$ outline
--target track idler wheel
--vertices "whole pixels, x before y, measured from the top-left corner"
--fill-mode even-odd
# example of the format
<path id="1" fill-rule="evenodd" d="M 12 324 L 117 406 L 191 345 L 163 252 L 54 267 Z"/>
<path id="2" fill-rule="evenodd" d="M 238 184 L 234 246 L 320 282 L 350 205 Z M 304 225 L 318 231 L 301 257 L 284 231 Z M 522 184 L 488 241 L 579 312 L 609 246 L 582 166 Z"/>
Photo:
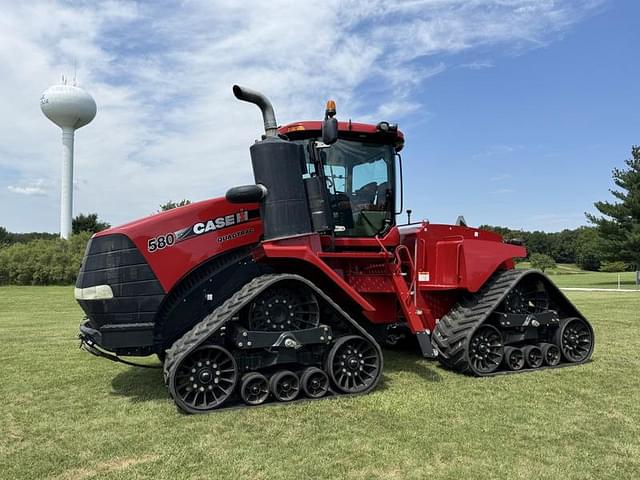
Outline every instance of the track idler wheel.
<path id="1" fill-rule="evenodd" d="M 561 320 L 558 328 L 554 336 L 554 342 L 560 349 L 564 358 L 568 361 L 574 363 L 580 363 L 589 359 L 593 351 L 594 343 L 594 338 L 593 331 L 589 323 L 582 319 L 573 317 L 575 318 L 565 318 Z"/>
<path id="2" fill-rule="evenodd" d="M 332 382 L 339 391 L 346 393 L 361 393 L 374 386 L 381 372 L 382 359 L 374 345 L 368 340 L 358 335 L 349 335 L 338 339 L 334 344 L 327 358 L 326 369 Z"/>
<path id="3" fill-rule="evenodd" d="M 528 367 L 533 368 L 538 368 L 542 366 L 544 360 L 543 355 L 541 349 L 537 346 L 534 345 L 524 346 L 523 351 L 525 361 Z"/>
<path id="4" fill-rule="evenodd" d="M 295 399 L 300 391 L 300 381 L 298 377 L 293 371 L 283 370 L 274 374 L 271 378 L 269 382 L 271 392 L 276 399 L 283 402 L 287 402 Z"/>
<path id="5" fill-rule="evenodd" d="M 188 354 L 177 367 L 173 382 L 174 399 L 179 408 L 190 413 L 196 413 L 203 412 L 220 407 L 232 394 L 237 384 L 238 372 L 236 361 L 230 352 L 221 346 L 213 345 L 205 345 Z"/>
<path id="6" fill-rule="evenodd" d="M 508 369 L 514 371 L 522 369 L 524 367 L 525 361 L 523 352 L 521 349 L 513 347 L 505 347 L 504 352 L 504 361 Z"/>
<path id="7" fill-rule="evenodd" d="M 325 395 L 329 389 L 329 379 L 327 374 L 322 369 L 315 367 L 309 367 L 302 373 L 300 381 L 302 389 L 305 395 L 310 398 L 319 398 Z"/>
<path id="8" fill-rule="evenodd" d="M 561 353 L 559 347 L 554 344 L 548 343 L 542 343 L 538 345 L 541 350 L 545 364 L 551 366 L 555 366 L 559 364 L 561 360 Z"/>
<path id="9" fill-rule="evenodd" d="M 486 324 L 480 326 L 473 334 L 469 342 L 469 348 L 468 355 L 470 368 L 478 375 L 486 375 L 495 372 L 503 361 L 504 351 L 502 336 L 499 330 L 491 325 Z"/>
<path id="10" fill-rule="evenodd" d="M 254 406 L 259 405 L 265 402 L 269 395 L 269 382 L 265 376 L 257 372 L 253 372 L 244 375 L 241 382 L 240 393 L 242 400 L 248 405 Z"/>

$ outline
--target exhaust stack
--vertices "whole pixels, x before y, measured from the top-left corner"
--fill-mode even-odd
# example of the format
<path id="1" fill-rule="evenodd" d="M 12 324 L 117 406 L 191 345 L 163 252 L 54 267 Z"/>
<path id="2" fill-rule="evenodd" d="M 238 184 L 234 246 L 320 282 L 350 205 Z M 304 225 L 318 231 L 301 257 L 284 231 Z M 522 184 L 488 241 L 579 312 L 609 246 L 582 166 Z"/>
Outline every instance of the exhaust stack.
<path id="1" fill-rule="evenodd" d="M 240 100 L 255 104 L 259 107 L 262 113 L 266 137 L 277 137 L 277 124 L 273 107 L 271 103 L 266 96 L 261 93 L 248 88 L 242 87 L 238 85 L 233 85 L 233 92 L 236 98 Z"/>

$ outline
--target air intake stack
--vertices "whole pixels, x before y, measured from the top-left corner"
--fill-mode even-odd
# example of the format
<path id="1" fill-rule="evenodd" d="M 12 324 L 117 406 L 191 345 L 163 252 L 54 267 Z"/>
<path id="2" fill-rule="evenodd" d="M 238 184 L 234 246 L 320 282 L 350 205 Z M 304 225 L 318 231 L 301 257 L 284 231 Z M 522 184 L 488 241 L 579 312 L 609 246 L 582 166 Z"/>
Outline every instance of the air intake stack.
<path id="1" fill-rule="evenodd" d="M 240 100 L 255 104 L 260 108 L 263 117 L 265 132 L 264 138 L 250 147 L 252 164 L 256 185 L 231 188 L 226 195 L 227 200 L 236 203 L 259 201 L 265 240 L 312 233 L 308 202 L 302 176 L 305 165 L 305 158 L 303 146 L 286 141 L 277 136 L 277 123 L 271 102 L 261 93 L 236 85 L 233 88 L 234 95 Z"/>

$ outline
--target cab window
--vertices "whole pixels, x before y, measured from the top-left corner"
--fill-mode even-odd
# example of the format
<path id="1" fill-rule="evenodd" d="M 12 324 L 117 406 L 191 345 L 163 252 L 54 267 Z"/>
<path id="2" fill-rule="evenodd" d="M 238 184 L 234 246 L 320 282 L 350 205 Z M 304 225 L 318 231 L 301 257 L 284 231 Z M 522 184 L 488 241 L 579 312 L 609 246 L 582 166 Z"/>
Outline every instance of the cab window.
<path id="1" fill-rule="evenodd" d="M 382 233 L 392 224 L 393 214 L 392 170 L 394 154 L 392 146 L 387 145 L 371 144 L 354 141 L 340 140 L 330 148 L 323 150 L 324 167 L 334 219 L 336 236 L 371 237 Z"/>

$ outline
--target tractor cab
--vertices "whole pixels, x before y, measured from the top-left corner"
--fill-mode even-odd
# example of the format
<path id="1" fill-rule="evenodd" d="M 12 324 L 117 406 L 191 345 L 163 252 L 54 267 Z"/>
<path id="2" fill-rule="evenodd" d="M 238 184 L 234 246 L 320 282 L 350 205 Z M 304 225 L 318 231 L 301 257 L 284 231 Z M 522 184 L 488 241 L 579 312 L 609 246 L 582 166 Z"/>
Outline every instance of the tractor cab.
<path id="1" fill-rule="evenodd" d="M 264 136 L 250 147 L 255 184 L 231 188 L 225 198 L 232 203 L 259 202 L 263 229 L 263 241 L 269 242 L 318 233 L 325 248 L 332 250 L 336 247 L 380 247 L 380 241 L 393 247 L 400 242 L 395 222 L 395 216 L 402 208 L 401 166 L 399 153 L 404 143 L 404 137 L 396 125 L 381 121 L 377 125 L 337 121 L 334 101 L 327 102 L 324 121 L 307 121 L 290 124 L 278 128 L 272 107 L 264 95 L 235 85 L 234 92 L 237 98 L 257 105 L 262 111 L 265 130 Z"/>
<path id="2" fill-rule="evenodd" d="M 384 122 L 374 125 L 349 122 L 335 122 L 335 132 L 328 136 L 324 122 L 299 122 L 279 128 L 279 134 L 304 148 L 303 179 L 317 179 L 326 196 L 326 202 L 331 213 L 329 217 L 331 233 L 337 238 L 371 238 L 386 235 L 394 224 L 395 212 L 401 204 L 401 199 L 396 194 L 396 185 L 401 182 L 396 167 L 404 140 L 402 133 L 398 131 L 396 126 Z"/>

